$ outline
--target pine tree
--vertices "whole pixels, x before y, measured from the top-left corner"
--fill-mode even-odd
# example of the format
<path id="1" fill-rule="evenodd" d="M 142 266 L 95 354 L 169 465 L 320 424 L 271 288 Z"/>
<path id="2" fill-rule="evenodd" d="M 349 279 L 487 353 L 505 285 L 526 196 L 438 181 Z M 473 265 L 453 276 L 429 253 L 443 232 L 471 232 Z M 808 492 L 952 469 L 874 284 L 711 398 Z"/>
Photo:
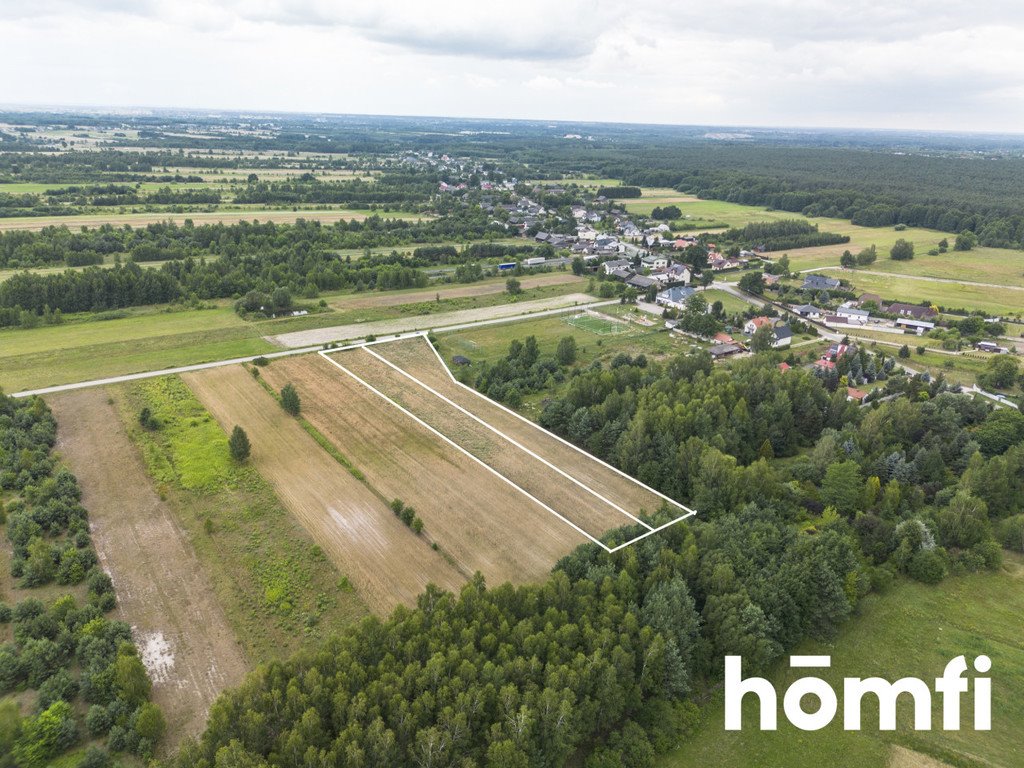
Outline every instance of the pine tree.
<path id="1" fill-rule="evenodd" d="M 297 392 L 293 385 L 290 383 L 285 385 L 281 391 L 281 404 L 284 410 L 291 415 L 298 416 L 300 412 L 301 408 L 300 400 Z"/>
<path id="2" fill-rule="evenodd" d="M 231 434 L 228 443 L 230 454 L 235 461 L 242 462 L 249 458 L 251 451 L 251 445 L 248 437 L 245 431 L 240 426 L 236 425 Z"/>

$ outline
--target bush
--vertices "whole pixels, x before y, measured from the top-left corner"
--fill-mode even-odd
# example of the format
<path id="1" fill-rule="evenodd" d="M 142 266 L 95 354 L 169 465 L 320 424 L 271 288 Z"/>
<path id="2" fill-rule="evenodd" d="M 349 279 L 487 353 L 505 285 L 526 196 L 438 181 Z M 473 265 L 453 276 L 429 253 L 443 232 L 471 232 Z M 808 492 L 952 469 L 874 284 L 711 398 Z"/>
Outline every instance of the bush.
<path id="1" fill-rule="evenodd" d="M 908 574 L 917 581 L 928 584 L 937 584 L 945 577 L 947 570 L 944 559 L 937 549 L 922 549 L 915 553 L 911 558 L 908 565 Z"/>
<path id="2" fill-rule="evenodd" d="M 270 361 L 267 357 L 261 356 L 252 360 L 253 364 L 260 367 L 264 367 L 270 364 Z"/>
<path id="3" fill-rule="evenodd" d="M 246 433 L 240 426 L 236 425 L 233 429 L 228 442 L 229 450 L 231 457 L 238 462 L 243 462 L 249 458 L 251 451 L 251 445 Z"/>
<path id="4" fill-rule="evenodd" d="M 158 420 L 153 415 L 151 411 L 148 407 L 143 407 L 138 416 L 139 424 L 145 429 L 151 431 L 158 429 L 160 425 Z"/>
<path id="5" fill-rule="evenodd" d="M 300 414 L 301 408 L 301 404 L 300 399 L 296 390 L 292 384 L 288 383 L 282 389 L 280 394 L 282 408 L 291 415 L 296 417 Z"/>
<path id="6" fill-rule="evenodd" d="M 106 734 L 109 730 L 112 724 L 112 719 L 106 707 L 94 703 L 88 710 L 86 715 L 85 722 L 86 728 L 91 736 L 96 737 L 100 737 Z"/>
<path id="7" fill-rule="evenodd" d="M 995 532 L 997 540 L 1005 547 L 1014 551 L 1024 553 L 1024 514 L 1020 514 L 1004 519 L 997 524 Z"/>

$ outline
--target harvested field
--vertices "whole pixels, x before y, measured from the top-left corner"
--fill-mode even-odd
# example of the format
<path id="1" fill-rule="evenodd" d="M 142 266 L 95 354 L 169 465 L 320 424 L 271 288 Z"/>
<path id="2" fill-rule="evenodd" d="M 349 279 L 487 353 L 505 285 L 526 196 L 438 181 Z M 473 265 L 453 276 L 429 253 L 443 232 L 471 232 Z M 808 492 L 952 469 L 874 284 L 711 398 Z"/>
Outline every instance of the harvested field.
<path id="1" fill-rule="evenodd" d="M 328 223 L 334 223 L 340 220 L 349 221 L 362 221 L 378 213 L 358 210 L 315 210 L 297 211 L 262 209 L 247 209 L 238 211 L 225 210 L 210 212 L 175 213 L 167 212 L 146 213 L 92 214 L 65 216 L 49 216 L 0 218 L 0 231 L 20 230 L 25 231 L 37 231 L 50 226 L 66 226 L 70 229 L 76 229 L 83 226 L 96 227 L 107 224 L 117 227 L 127 225 L 140 228 L 155 223 L 172 222 L 181 224 L 187 219 L 192 220 L 196 225 L 218 223 L 233 224 L 242 221 L 252 221 L 284 223 L 291 223 L 300 218 Z M 386 213 L 387 218 L 417 220 L 428 217 L 420 214 L 401 213 Z"/>
<path id="2" fill-rule="evenodd" d="M 567 470 L 576 478 L 604 496 L 634 514 L 644 511 L 652 513 L 659 509 L 663 502 L 661 498 L 632 479 L 624 476 L 606 466 L 589 454 L 567 445 L 539 426 L 510 413 L 492 401 L 465 388 L 454 381 L 425 338 L 420 337 L 379 345 L 373 349 L 380 355 L 459 405 L 532 450 L 553 464 Z"/>
<path id="3" fill-rule="evenodd" d="M 239 423 L 247 432 L 252 443 L 252 462 L 273 487 L 286 507 L 306 528 L 315 541 L 350 579 L 367 604 L 378 614 L 385 615 L 398 605 L 411 605 L 429 582 L 447 590 L 457 590 L 465 580 L 455 568 L 401 522 L 379 497 L 328 454 L 302 427 L 297 420 L 287 415 L 243 366 L 230 366 L 186 375 L 182 377 L 227 432 Z"/>
<path id="4" fill-rule="evenodd" d="M 580 292 L 572 294 L 534 301 L 519 302 L 494 306 L 440 313 L 427 316 L 412 316 L 372 322 L 351 324 L 275 335 L 267 337 L 268 341 L 283 347 L 305 347 L 337 341 L 364 338 L 370 335 L 380 336 L 475 322 L 508 318 L 529 313 L 557 310 L 581 304 L 594 303 L 594 298 Z"/>
<path id="5" fill-rule="evenodd" d="M 249 665 L 184 530 L 178 524 L 171 508 L 159 498 L 140 456 L 125 431 L 120 417 L 104 389 L 87 389 L 54 396 L 48 400 L 59 423 L 57 448 L 81 483 L 84 506 L 88 509 L 95 546 L 102 566 L 111 575 L 118 597 L 117 617 L 131 625 L 135 639 L 153 683 L 153 701 L 160 706 L 168 722 L 166 747 L 172 747 L 185 738 L 202 732 L 210 705 L 222 690 L 240 683 Z"/>
<path id="6" fill-rule="evenodd" d="M 595 492 L 576 475 L 576 463 L 584 458 L 574 451 L 568 462 L 559 465 L 542 456 L 529 454 L 533 443 L 543 432 L 539 430 L 523 435 L 518 446 L 491 428 L 459 410 L 387 365 L 366 348 L 337 353 L 331 356 L 347 369 L 399 404 L 540 501 L 593 537 L 599 537 L 607 530 L 634 522 L 628 514 L 638 515 L 642 510 L 629 499 L 619 510 L 599 491 Z M 658 505 L 652 503 L 647 509 L 652 512 Z M 406 423 L 414 423 L 409 417 L 404 416 Z M 534 429 L 520 422 L 517 426 Z"/>
<path id="7" fill-rule="evenodd" d="M 425 533 L 456 561 L 464 573 L 482 572 L 491 585 L 509 581 L 520 583 L 543 578 L 559 558 L 584 541 L 584 537 L 440 439 L 399 412 L 376 395 L 317 355 L 276 360 L 261 371 L 266 381 L 276 389 L 291 381 L 301 394 L 304 416 L 346 456 L 353 459 L 370 484 L 387 498 L 397 498 L 414 507 L 425 525 Z M 512 536 L 516 546 L 508 546 Z"/>

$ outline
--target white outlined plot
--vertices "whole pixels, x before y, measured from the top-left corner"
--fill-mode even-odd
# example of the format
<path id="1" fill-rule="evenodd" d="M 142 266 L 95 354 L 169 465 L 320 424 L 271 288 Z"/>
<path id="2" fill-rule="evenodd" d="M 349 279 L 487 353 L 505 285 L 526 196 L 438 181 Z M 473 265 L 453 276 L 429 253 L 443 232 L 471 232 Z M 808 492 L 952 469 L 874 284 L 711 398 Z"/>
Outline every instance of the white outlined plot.
<path id="1" fill-rule="evenodd" d="M 653 489 L 508 408 L 456 380 L 423 331 L 397 337 L 349 345 L 318 352 L 326 361 L 466 457 L 478 464 L 523 496 L 611 554 L 696 514 L 697 512 Z M 350 358 L 348 368 L 332 354 L 363 352 L 374 365 L 381 364 L 424 397 L 435 399 L 446 408 L 486 430 L 512 453 L 526 457 L 527 463 L 534 462 L 546 472 L 553 473 L 574 492 L 617 513 L 622 525 L 640 525 L 648 530 L 612 548 L 572 519 L 572 512 L 547 502 L 461 444 L 456 434 L 447 434 L 383 391 L 351 368 L 359 358 Z M 664 524 L 654 527 L 630 512 L 623 506 L 572 474 L 571 469 L 558 466 L 524 443 L 521 434 L 518 440 L 479 416 L 377 352 L 371 347 L 400 341 L 413 343 L 418 339 L 429 348 L 449 380 L 455 385 L 519 420 L 577 453 L 586 461 L 595 462 L 647 493 L 684 513 Z"/>

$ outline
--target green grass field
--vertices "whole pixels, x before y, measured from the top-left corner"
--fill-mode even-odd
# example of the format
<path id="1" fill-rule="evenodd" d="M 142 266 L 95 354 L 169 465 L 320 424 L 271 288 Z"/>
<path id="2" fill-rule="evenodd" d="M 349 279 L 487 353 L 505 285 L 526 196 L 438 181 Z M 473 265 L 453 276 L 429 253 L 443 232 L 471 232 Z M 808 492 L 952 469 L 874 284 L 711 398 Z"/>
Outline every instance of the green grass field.
<path id="1" fill-rule="evenodd" d="M 252 466 L 235 464 L 228 455 L 227 436 L 179 377 L 162 377 L 119 386 L 115 391 L 117 403 L 131 437 L 141 451 L 149 473 L 173 507 L 214 584 L 232 626 L 253 660 L 281 659 L 304 645 L 306 641 L 340 629 L 367 614 L 364 604 L 322 552 L 281 505 L 271 487 Z M 162 426 L 154 432 L 139 427 L 137 413 L 147 406 Z"/>
<path id="2" fill-rule="evenodd" d="M 1024 764 L 1024 696 L 1024 636 L 1021 632 L 1021 617 L 1024 613 L 1024 558 L 1008 554 L 1002 572 L 950 577 L 936 587 L 903 581 L 885 595 L 869 596 L 833 643 L 804 642 L 794 653 L 832 655 L 832 669 L 815 672 L 840 692 L 844 676 L 879 676 L 891 680 L 906 676 L 936 678 L 949 660 L 963 653 L 970 660 L 983 653 L 993 660 L 993 729 L 985 734 L 968 728 L 959 732 L 933 731 L 915 733 L 907 728 L 912 712 L 901 703 L 897 731 L 885 733 L 867 728 L 878 716 L 865 705 L 863 732 L 844 732 L 841 718 L 820 732 L 802 732 L 788 725 L 780 711 L 779 731 L 764 732 L 749 726 L 738 732 L 725 732 L 721 694 L 707 708 L 704 725 L 692 741 L 659 761 L 660 768 L 699 766 L 818 768 L 824 765 L 884 768 L 890 764 L 891 745 L 899 745 L 956 766 L 1019 766 Z M 785 665 L 769 676 L 781 696 L 791 682 L 805 675 L 806 670 L 791 670 Z M 744 702 L 744 723 L 756 723 L 757 703 L 749 696 Z M 962 721 L 966 726 L 973 721 L 969 695 L 964 697 Z M 941 725 L 941 697 L 933 696 L 933 723 Z"/>
<path id="3" fill-rule="evenodd" d="M 618 335 L 629 333 L 631 329 L 629 325 L 624 322 L 619 322 L 601 317 L 584 313 L 576 315 L 567 315 L 566 322 L 571 326 L 599 335 Z"/>
<path id="4" fill-rule="evenodd" d="M 872 275 L 854 271 L 830 272 L 831 275 L 848 281 L 854 285 L 857 293 L 869 292 L 877 294 L 887 299 L 897 299 L 910 303 L 930 302 L 944 308 L 978 309 L 994 315 L 1020 315 L 1024 309 L 1024 290 L 934 282 L 907 277 Z"/>

